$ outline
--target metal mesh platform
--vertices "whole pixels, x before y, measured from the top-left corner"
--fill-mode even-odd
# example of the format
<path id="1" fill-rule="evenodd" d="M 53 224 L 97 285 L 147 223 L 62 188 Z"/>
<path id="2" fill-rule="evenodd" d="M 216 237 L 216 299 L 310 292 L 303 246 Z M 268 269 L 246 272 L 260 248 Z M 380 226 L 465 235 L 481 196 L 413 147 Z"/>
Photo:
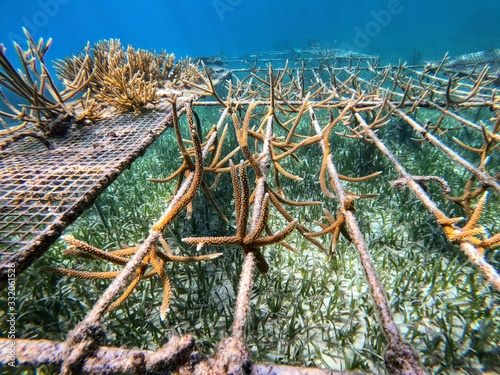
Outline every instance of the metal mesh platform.
<path id="1" fill-rule="evenodd" d="M 26 138 L 9 146 L 0 156 L 0 279 L 4 281 L 5 263 L 16 262 L 20 270 L 25 268 L 54 242 L 65 227 L 72 223 L 84 209 L 88 208 L 103 190 L 125 169 L 139 156 L 143 154 L 147 148 L 169 125 L 170 112 L 155 110 L 143 115 L 127 114 L 118 115 L 100 122 L 71 131 L 67 137 L 51 139 L 54 147 L 51 151 L 36 139 Z"/>

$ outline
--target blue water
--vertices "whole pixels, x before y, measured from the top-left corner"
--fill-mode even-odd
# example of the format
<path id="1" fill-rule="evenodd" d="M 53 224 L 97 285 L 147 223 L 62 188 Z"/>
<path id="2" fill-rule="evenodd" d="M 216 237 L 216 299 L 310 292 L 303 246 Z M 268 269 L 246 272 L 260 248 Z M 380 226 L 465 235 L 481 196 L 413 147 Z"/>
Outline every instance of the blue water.
<path id="1" fill-rule="evenodd" d="M 79 51 L 89 41 L 93 43 L 102 39 L 119 38 L 123 44 L 146 49 L 165 49 L 178 57 L 222 54 L 228 56 L 280 49 L 303 48 L 317 43 L 339 48 L 347 48 L 360 52 L 378 55 L 385 61 L 405 60 L 414 63 L 438 59 L 448 51 L 453 56 L 465 53 L 500 47 L 500 34 L 498 30 L 500 14 L 500 1 L 484 0 L 467 1 L 413 0 L 363 0 L 345 1 L 323 0 L 307 1 L 293 0 L 178 0 L 174 1 L 94 0 L 0 0 L 0 42 L 8 47 L 8 55 L 13 56 L 12 42 L 17 41 L 25 45 L 21 27 L 26 27 L 34 37 L 53 38 L 53 44 L 48 57 L 54 60 Z"/>

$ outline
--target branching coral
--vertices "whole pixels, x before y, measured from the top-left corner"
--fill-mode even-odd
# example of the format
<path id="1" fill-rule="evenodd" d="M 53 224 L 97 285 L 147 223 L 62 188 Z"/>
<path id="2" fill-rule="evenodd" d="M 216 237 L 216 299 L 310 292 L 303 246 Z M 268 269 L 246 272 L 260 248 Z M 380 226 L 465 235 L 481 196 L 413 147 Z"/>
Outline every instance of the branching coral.
<path id="1" fill-rule="evenodd" d="M 23 128 L 30 123 L 45 136 L 58 135 L 64 134 L 75 118 L 73 108 L 68 102 L 84 88 L 88 81 L 84 73 L 88 67 L 88 58 L 82 58 L 80 69 L 75 70 L 75 74 L 72 80 L 67 82 L 67 88 L 60 92 L 51 76 L 44 60 L 46 54 L 52 43 L 50 38 L 46 43 L 42 38 L 37 44 L 25 28 L 28 47 L 25 51 L 15 42 L 14 45 L 23 70 L 17 70 L 7 57 L 5 47 L 0 44 L 0 85 L 28 104 L 13 105 L 0 88 L 0 97 L 11 112 L 0 112 L 0 116 L 21 122 L 21 124 L 11 128 L 7 126 L 5 121 L 1 121 L 5 128 L 1 133 L 6 134 Z"/>
<path id="2" fill-rule="evenodd" d="M 237 167 L 231 166 L 231 178 L 233 185 L 233 190 L 235 197 L 235 204 L 237 231 L 235 235 L 223 237 L 189 237 L 182 239 L 186 243 L 196 245 L 199 249 L 206 245 L 211 246 L 222 246 L 237 245 L 241 246 L 245 254 L 252 252 L 255 257 L 257 266 L 260 272 L 267 273 L 269 269 L 268 265 L 260 250 L 261 247 L 280 242 L 288 236 L 294 229 L 296 221 L 293 221 L 278 233 L 263 237 L 261 235 L 265 228 L 269 213 L 269 197 L 267 193 L 262 197 L 259 207 L 258 218 L 254 219 L 255 225 L 248 231 L 248 226 L 250 193 L 248 184 L 247 175 L 243 164 Z"/>
<path id="3" fill-rule="evenodd" d="M 171 74 L 178 73 L 174 68 L 174 55 L 162 51 L 158 53 L 141 49 L 134 49 L 131 45 L 125 49 L 117 39 L 99 41 L 91 48 L 87 45 L 85 52 L 56 62 L 56 68 L 59 77 L 65 81 L 74 80 L 75 76 L 82 68 L 87 56 L 89 62 L 85 69 L 85 74 L 89 78 L 87 87 L 97 100 L 112 106 L 120 112 L 133 111 L 140 112 L 144 105 L 155 102 L 157 98 L 157 91 L 159 87 L 172 78 Z"/>
<path id="4" fill-rule="evenodd" d="M 116 66 L 103 77 L 103 87 L 95 96 L 97 100 L 105 102 L 116 108 L 120 112 L 125 112 L 132 109 L 135 113 L 140 113 L 143 106 L 149 103 L 154 103 L 156 99 L 157 82 L 145 79 L 144 73 L 138 71 L 133 73 L 125 66 Z"/>
<path id="5" fill-rule="evenodd" d="M 65 254 L 80 257 L 107 261 L 120 266 L 133 268 L 128 271 L 130 275 L 134 275 L 133 280 L 118 299 L 111 303 L 111 296 L 107 300 L 104 307 L 99 308 L 99 316 L 119 306 L 132 292 L 140 281 L 156 275 L 160 277 L 164 290 L 163 299 L 159 315 L 164 319 L 168 310 L 170 299 L 170 281 L 164 270 L 165 262 L 189 262 L 213 259 L 222 254 L 215 254 L 192 257 L 175 256 L 171 251 L 167 243 L 162 237 L 163 232 L 183 209 L 193 200 L 201 184 L 203 173 L 203 156 L 201 143 L 193 122 L 189 122 L 195 156 L 194 170 L 189 179 L 183 184 L 183 188 L 177 192 L 171 205 L 150 229 L 150 239 L 146 240 L 147 246 L 138 246 L 107 252 L 67 235 L 64 240 L 70 245 Z M 125 273 L 120 271 L 102 272 L 93 272 L 70 270 L 58 267 L 46 267 L 49 271 L 68 276 L 86 279 L 114 279 L 117 284 L 117 289 L 123 289 L 127 277 L 120 278 Z M 215 136 L 206 144 L 207 150 L 214 141 Z M 165 252 L 161 251 L 155 243 L 160 242 Z M 146 272 L 150 265 L 154 270 Z M 115 290 L 113 294 L 117 294 L 119 290 Z M 176 105 L 174 100 L 172 107 Z M 132 259 L 126 258 L 132 255 Z"/>
<path id="6" fill-rule="evenodd" d="M 185 256 L 177 256 L 173 254 L 165 240 L 160 237 L 160 242 L 163 248 L 162 252 L 156 245 L 152 246 L 149 253 L 136 271 L 136 275 L 120 297 L 109 306 L 108 311 L 111 311 L 123 303 L 130 295 L 141 280 L 150 278 L 156 275 L 160 277 L 163 287 L 163 299 L 160 310 L 160 316 L 162 320 L 165 318 L 169 308 L 171 296 L 171 292 L 170 281 L 167 274 L 164 269 L 167 262 L 194 262 L 214 259 L 221 255 L 220 253 L 196 256 L 191 257 Z M 69 247 L 65 252 L 65 255 L 69 255 L 96 260 L 104 260 L 120 266 L 125 266 L 130 259 L 128 257 L 133 256 L 139 247 L 134 247 L 107 252 L 92 246 L 71 236 L 66 236 L 62 238 L 68 243 Z M 96 272 L 80 271 L 57 267 L 44 267 L 45 270 L 66 276 L 80 278 L 89 280 L 94 279 L 111 279 L 119 275 L 120 271 Z M 148 271 L 148 267 L 152 267 L 152 270 Z"/>
<path id="7" fill-rule="evenodd" d="M 55 65 L 57 74 L 66 88 L 60 93 L 45 64 L 44 57 L 51 44 L 51 40 L 35 42 L 29 33 L 25 30 L 29 48 L 24 52 L 19 45 L 14 44 L 22 65 L 22 70 L 17 71 L 6 56 L 6 48 L 0 45 L 0 85 L 29 104 L 14 105 L 0 89 L 0 98 L 11 112 L 0 111 L 0 124 L 4 129 L 0 134 L 7 134 L 21 129 L 31 122 L 41 132 L 40 137 L 63 134 L 75 122 L 90 122 L 102 118 L 105 106 L 113 107 L 117 112 L 133 111 L 138 113 L 158 102 L 159 96 L 158 89 L 162 87 L 185 87 L 186 78 L 195 81 L 201 79 L 196 67 L 189 58 L 176 66 L 174 62 L 175 56 L 163 50 L 158 53 L 128 46 L 125 50 L 118 39 L 103 40 L 93 45 L 88 44 L 81 53 L 58 61 Z M 17 136 L 0 143 L 3 148 L 21 137 Z M 10 126 L 3 118 L 20 121 L 20 125 Z"/>

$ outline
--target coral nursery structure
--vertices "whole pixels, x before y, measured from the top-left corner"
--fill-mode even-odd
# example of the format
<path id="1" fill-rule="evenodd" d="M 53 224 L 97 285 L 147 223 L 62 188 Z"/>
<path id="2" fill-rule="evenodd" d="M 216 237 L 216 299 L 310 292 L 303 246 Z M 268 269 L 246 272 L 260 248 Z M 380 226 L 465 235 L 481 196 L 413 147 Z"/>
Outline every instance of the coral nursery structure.
<path id="1" fill-rule="evenodd" d="M 155 176 L 142 169 L 120 182 L 135 190 L 136 199 L 155 191 L 141 207 L 130 208 L 142 229 L 130 231 L 120 217 L 127 216 L 124 199 L 106 207 L 116 212 L 112 223 L 98 205 L 94 206 L 106 234 L 93 225 L 61 238 L 68 246 L 59 257 L 60 244 L 43 256 L 40 250 L 27 261 L 6 250 L 3 261 L 28 268 L 21 277 L 45 277 L 75 294 L 81 279 L 97 284 L 82 317 L 61 341 L 42 334 L 15 340 L 16 360 L 9 359 L 9 338 L 0 339 L 0 362 L 5 366 L 46 366 L 63 373 L 294 374 L 325 374 L 369 371 L 396 374 L 424 374 L 433 371 L 475 373 L 497 370 L 500 277 L 498 273 L 500 167 L 498 162 L 500 119 L 499 98 L 487 65 L 461 76 L 445 74 L 438 65 L 431 71 L 403 65 L 381 67 L 375 58 L 336 51 L 301 51 L 279 58 L 260 55 L 251 62 L 246 59 L 225 60 L 231 74 L 219 84 L 210 68 L 183 62 L 183 69 L 172 66 L 172 56 L 122 48 L 119 41 L 108 41 L 58 63 L 60 77 L 84 93 L 81 100 L 96 106 L 111 105 L 117 109 L 112 118 L 118 124 L 120 119 L 168 116 L 169 143 L 162 156 L 154 156 Z M 225 313 L 225 332 L 208 343 L 189 335 L 179 319 L 186 305 L 186 317 L 205 307 L 190 302 L 196 292 Z M 122 337 L 139 336 L 144 328 L 134 315 L 145 316 L 150 334 L 161 336 L 155 343 L 135 341 L 133 345 L 144 350 L 121 347 Z M 466 276 L 451 267 L 426 269 L 441 245 L 439 259 L 458 259 L 471 272 Z M 274 364 L 265 364 L 268 341 L 278 337 L 289 343 L 285 354 L 274 355 Z M 327 285 L 318 305 L 304 309 L 305 298 Z M 216 328 L 207 310 L 200 323 L 211 336 Z M 290 318 L 278 299 L 287 295 L 291 287 Z M 424 314 L 443 305 L 452 307 L 441 317 Z M 321 259 L 321 272 L 306 269 L 313 259 Z M 288 328 L 265 332 L 284 317 Z M 270 313 L 263 313 L 258 307 L 268 297 Z M 313 361 L 301 359 L 307 350 L 315 352 Z M 119 147 L 121 138 L 115 133 L 110 143 Z M 200 270 L 199 279 L 191 279 L 190 269 Z M 4 148 L 24 147 L 19 139 Z M 456 306 L 449 300 L 474 299 Z M 220 274 L 236 271 L 234 280 Z M 473 340 L 475 333 L 484 336 L 482 343 Z M 10 138 L 22 130 L 8 128 Z M 273 280 L 280 284 L 267 295 Z M 215 274 L 220 282 L 205 283 Z M 431 297 L 433 304 L 419 305 Z M 166 343 L 162 328 L 170 333 Z M 8 152 L 1 161 L 8 165 Z M 17 113 L 18 120 L 29 121 Z"/>

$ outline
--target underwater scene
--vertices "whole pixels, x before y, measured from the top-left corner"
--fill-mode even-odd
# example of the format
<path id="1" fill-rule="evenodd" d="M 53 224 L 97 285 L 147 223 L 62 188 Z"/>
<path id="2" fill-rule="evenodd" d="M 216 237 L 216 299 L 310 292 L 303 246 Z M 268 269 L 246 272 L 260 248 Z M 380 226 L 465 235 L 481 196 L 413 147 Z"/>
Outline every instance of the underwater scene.
<path id="1" fill-rule="evenodd" d="M 500 374 L 500 35 L 498 31 L 500 3 L 491 1 L 365 0 L 350 1 L 217 0 L 151 1 L 28 0 L 20 2 L 0 0 L 0 374 L 250 374 L 254 375 L 401 374 Z"/>

